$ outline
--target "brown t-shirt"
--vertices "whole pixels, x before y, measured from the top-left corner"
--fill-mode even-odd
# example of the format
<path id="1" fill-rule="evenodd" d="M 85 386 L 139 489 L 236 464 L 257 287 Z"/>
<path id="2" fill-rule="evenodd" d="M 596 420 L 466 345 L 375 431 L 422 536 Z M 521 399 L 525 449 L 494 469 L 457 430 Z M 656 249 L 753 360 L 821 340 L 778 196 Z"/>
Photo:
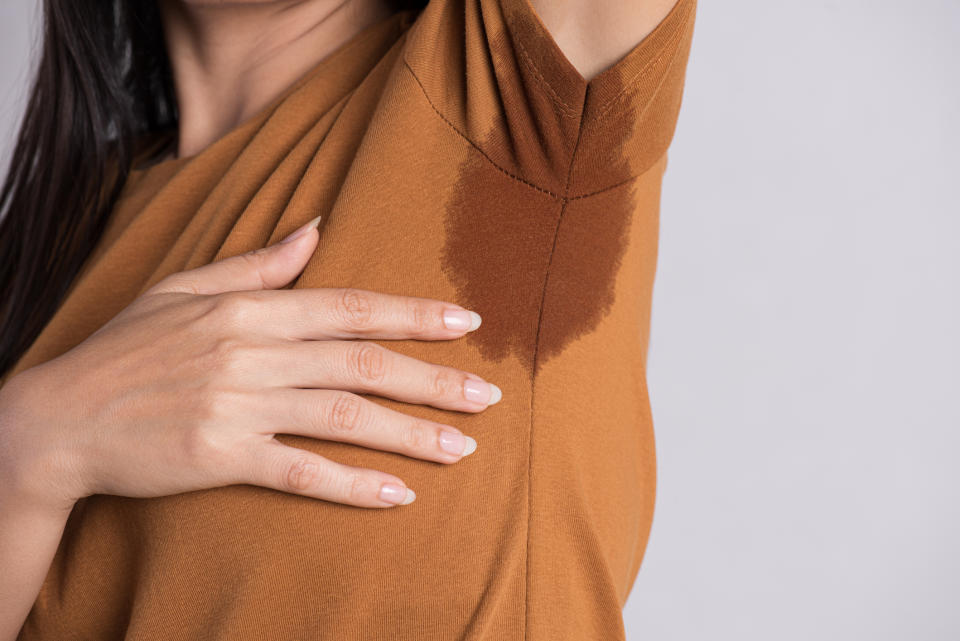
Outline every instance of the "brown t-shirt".
<path id="1" fill-rule="evenodd" d="M 337 442 L 282 434 L 278 439 L 340 462 L 395 473 L 418 494 L 414 504 L 385 509 L 358 508 L 243 484 L 152 499 L 94 495 L 76 503 L 51 568 L 19 640 L 151 640 L 613 640 L 624 638 L 621 612 L 642 561 L 653 516 L 656 478 L 654 441 L 645 375 L 651 295 L 656 263 L 660 184 L 680 105 L 697 0 L 682 0 L 644 41 L 588 83 L 564 56 L 526 0 L 432 0 L 422 13 L 402 12 L 364 30 L 316 66 L 266 108 L 193 157 L 139 166 L 129 179 L 107 229 L 55 316 L 11 373 L 53 359 L 81 342 L 150 286 L 169 274 L 273 243 L 321 213 L 319 246 L 293 287 L 352 287 L 456 302 L 483 315 L 482 328 L 454 341 L 375 341 L 401 354 L 474 372 L 501 387 L 504 399 L 477 415 L 364 395 L 372 401 L 405 413 L 455 425 L 478 440 L 478 451 L 452 466 Z"/>

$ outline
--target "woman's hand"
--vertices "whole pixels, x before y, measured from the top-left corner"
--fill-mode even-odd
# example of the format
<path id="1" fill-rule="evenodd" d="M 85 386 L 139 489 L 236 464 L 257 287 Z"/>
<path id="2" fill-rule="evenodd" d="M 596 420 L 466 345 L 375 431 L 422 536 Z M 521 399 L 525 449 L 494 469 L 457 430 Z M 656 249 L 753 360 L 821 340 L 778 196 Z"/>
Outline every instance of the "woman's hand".
<path id="1" fill-rule="evenodd" d="M 361 507 L 388 507 L 414 498 L 401 479 L 383 472 L 340 464 L 305 450 L 280 443 L 273 434 L 286 433 L 351 443 L 443 463 L 454 463 L 477 446 L 455 428 L 388 409 L 353 392 L 374 393 L 402 401 L 476 413 L 500 399 L 500 390 L 470 373 L 408 357 L 359 338 L 444 340 L 458 338 L 479 324 L 479 317 L 452 303 L 345 288 L 278 290 L 301 272 L 317 244 L 316 219 L 276 245 L 172 275 L 156 284 L 82 343 L 61 356 L 15 375 L 2 390 L 1 462 L 22 495 L 60 509 L 91 493 L 153 497 L 233 484 L 246 483 Z"/>

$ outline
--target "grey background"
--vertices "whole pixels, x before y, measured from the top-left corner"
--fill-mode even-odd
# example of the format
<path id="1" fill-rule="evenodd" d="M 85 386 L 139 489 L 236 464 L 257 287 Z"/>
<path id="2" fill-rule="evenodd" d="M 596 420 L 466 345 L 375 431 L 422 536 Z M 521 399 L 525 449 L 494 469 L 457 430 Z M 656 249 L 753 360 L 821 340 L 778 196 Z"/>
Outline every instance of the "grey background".
<path id="1" fill-rule="evenodd" d="M 960 208 L 957 204 L 960 166 L 960 4 L 957 0 L 764 2 L 760 0 L 700 1 L 683 107 L 665 179 L 649 370 L 658 452 L 658 498 L 649 548 L 625 612 L 629 640 L 947 640 L 960 638 L 960 490 L 960 339 Z M 28 73 L 31 0 L 0 2 L 0 151 L 4 168 Z"/>
<path id="2" fill-rule="evenodd" d="M 40 2 L 36 0 L 0 0 L 0 176 L 5 176 L 8 167 L 14 139 L 25 105 L 28 86 L 34 64 L 32 51 L 39 48 L 38 31 L 39 8 Z"/>

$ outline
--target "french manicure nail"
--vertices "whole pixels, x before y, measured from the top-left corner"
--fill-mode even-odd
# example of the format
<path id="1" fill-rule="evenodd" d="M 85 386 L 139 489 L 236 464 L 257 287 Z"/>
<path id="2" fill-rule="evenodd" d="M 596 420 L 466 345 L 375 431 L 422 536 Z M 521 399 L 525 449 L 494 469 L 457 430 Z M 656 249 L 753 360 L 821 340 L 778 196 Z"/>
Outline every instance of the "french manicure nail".
<path id="1" fill-rule="evenodd" d="M 491 405 L 502 399 L 502 392 L 496 385 L 481 380 L 467 379 L 464 384 L 464 396 L 469 400 L 482 404 Z"/>
<path id="2" fill-rule="evenodd" d="M 384 483 L 381 488 L 379 495 L 380 499 L 389 503 L 405 505 L 413 502 L 416 497 L 415 493 L 410 489 L 395 483 Z"/>
<path id="3" fill-rule="evenodd" d="M 473 438 L 466 436 L 461 433 L 444 430 L 439 437 L 439 443 L 441 448 L 450 454 L 466 456 L 476 450 L 477 443 Z"/>
<path id="4" fill-rule="evenodd" d="M 459 455 L 463 452 L 466 442 L 463 434 L 445 430 L 439 434 L 438 441 L 441 449 L 451 454 Z"/>
<path id="5" fill-rule="evenodd" d="M 282 243 L 288 243 L 304 235 L 309 229 L 317 227 L 322 216 L 320 215 L 310 221 L 280 241 Z"/>
<path id="6" fill-rule="evenodd" d="M 444 324 L 448 329 L 464 331 L 472 331 L 476 329 L 480 326 L 482 320 L 479 314 L 469 310 L 456 310 L 448 309 L 443 312 L 443 320 Z"/>

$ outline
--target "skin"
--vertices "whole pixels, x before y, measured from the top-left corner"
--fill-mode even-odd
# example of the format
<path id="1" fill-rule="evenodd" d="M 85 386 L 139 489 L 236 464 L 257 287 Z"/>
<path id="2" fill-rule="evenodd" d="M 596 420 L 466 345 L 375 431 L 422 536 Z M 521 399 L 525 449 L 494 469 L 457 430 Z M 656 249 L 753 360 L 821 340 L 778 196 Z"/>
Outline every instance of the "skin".
<path id="1" fill-rule="evenodd" d="M 392 10 L 381 0 L 244 0 L 229 2 L 218 0 L 159 0 L 168 54 L 170 58 L 180 114 L 177 157 L 193 156 L 262 109 L 286 88 L 359 31 L 390 16 Z"/>
<path id="2" fill-rule="evenodd" d="M 306 226 L 296 239 L 166 277 L 81 344 L 57 358 L 19 373 L 0 388 L 0 619 L 0 640 L 14 641 L 36 598 L 76 500 L 92 494 L 151 497 L 241 483 L 367 508 L 388 508 L 416 498 L 399 478 L 380 471 L 347 466 L 275 440 L 276 430 L 383 450 L 451 465 L 474 450 L 476 443 L 454 427 L 415 418 L 361 398 L 357 393 L 374 393 L 401 401 L 475 413 L 500 399 L 499 391 L 472 373 L 407 357 L 362 339 L 455 340 L 469 331 L 470 312 L 448 302 L 340 288 L 283 290 L 303 269 L 319 240 L 315 227 Z M 176 156 L 193 156 L 258 111 L 334 49 L 367 26 L 390 15 L 380 0 L 281 0 L 265 1 L 159 0 L 181 115 Z M 662 20 L 676 0 L 529 0 L 569 60 L 588 81 L 626 53 Z M 450 310 L 462 318 L 457 329 L 448 328 L 443 319 Z"/>
<path id="3" fill-rule="evenodd" d="M 652 31 L 667 15 L 678 0 L 529 0 L 531 5 L 567 59 L 588 82 L 619 60 Z"/>
<path id="4" fill-rule="evenodd" d="M 390 8 L 381 0 L 244 0 L 228 2 L 217 0 L 159 0 L 180 111 L 178 157 L 194 155 L 257 112 L 327 55 L 365 27 L 390 16 Z M 620 59 L 663 19 L 678 0 L 530 0 L 531 5 L 572 65 L 588 81 Z"/>

